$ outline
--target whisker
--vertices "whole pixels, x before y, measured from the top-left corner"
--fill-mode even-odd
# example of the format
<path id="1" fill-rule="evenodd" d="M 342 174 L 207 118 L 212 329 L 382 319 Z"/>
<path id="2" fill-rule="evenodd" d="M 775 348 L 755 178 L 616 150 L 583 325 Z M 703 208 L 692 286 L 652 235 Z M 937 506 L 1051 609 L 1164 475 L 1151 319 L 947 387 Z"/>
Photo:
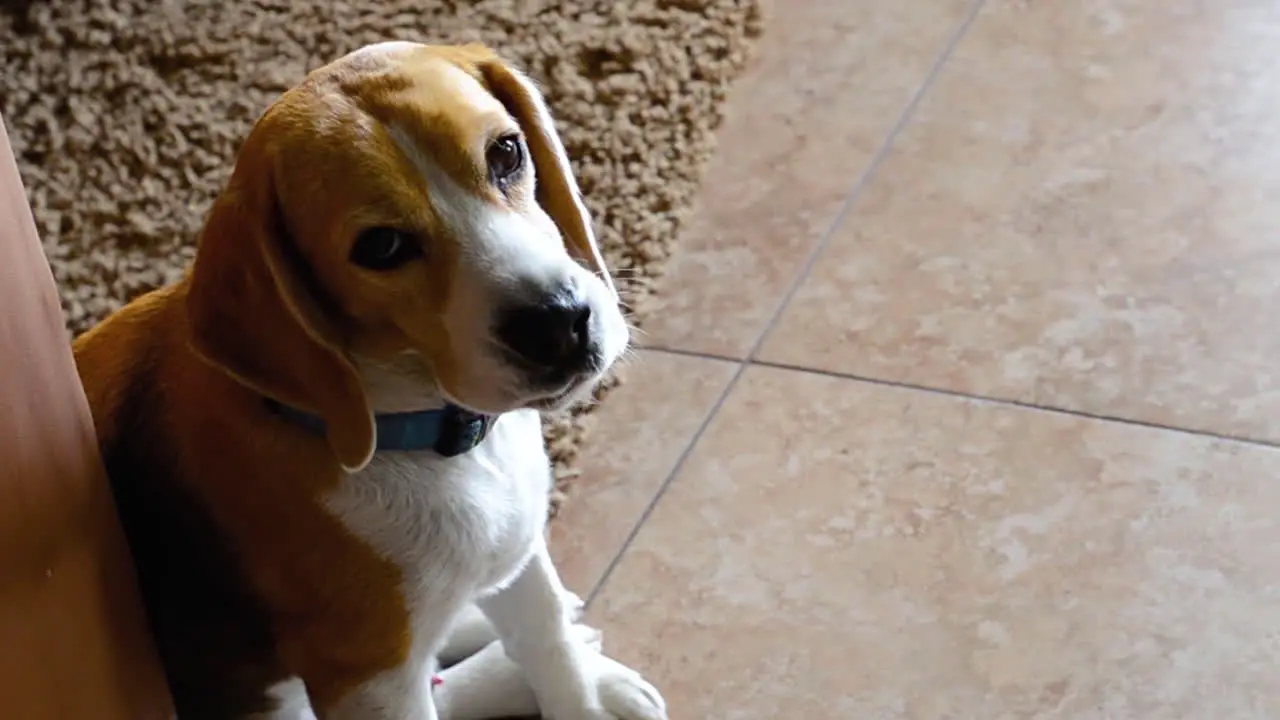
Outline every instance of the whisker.
<path id="1" fill-rule="evenodd" d="M 634 367 L 640 360 L 639 353 L 630 348 L 619 357 L 615 364 L 619 369 L 628 369 Z"/>

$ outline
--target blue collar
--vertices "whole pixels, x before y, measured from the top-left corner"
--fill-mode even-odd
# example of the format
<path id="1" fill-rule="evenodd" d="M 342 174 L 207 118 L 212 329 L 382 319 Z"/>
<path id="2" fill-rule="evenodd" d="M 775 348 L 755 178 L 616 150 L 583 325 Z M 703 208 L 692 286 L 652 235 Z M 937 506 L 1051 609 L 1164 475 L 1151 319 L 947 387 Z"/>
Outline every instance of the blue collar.
<path id="1" fill-rule="evenodd" d="M 439 409 L 375 415 L 376 451 L 411 451 L 432 450 L 445 457 L 454 457 L 473 450 L 484 440 L 492 424 L 493 417 L 478 414 L 451 404 Z M 268 407 L 281 416 L 318 435 L 325 435 L 325 423 L 321 417 L 268 399 Z"/>

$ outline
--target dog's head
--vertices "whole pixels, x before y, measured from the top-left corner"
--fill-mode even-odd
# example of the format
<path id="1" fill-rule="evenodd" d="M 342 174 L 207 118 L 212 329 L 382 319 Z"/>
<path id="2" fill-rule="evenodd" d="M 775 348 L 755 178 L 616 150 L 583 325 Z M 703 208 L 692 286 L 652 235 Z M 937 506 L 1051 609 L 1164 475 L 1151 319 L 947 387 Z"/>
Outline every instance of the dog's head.
<path id="1" fill-rule="evenodd" d="M 363 361 L 392 363 L 458 405 L 490 415 L 520 408 L 557 409 L 588 392 L 628 345 L 628 331 L 566 156 L 543 99 L 532 83 L 483 46 L 441 47 L 386 42 L 360 50 L 314 72 L 267 111 L 245 140 L 228 186 L 209 214 L 190 278 L 187 300 L 193 346 L 200 355 L 262 394 L 323 416 L 338 460 L 350 470 L 366 465 L 375 445 L 373 415 L 358 366 Z"/>

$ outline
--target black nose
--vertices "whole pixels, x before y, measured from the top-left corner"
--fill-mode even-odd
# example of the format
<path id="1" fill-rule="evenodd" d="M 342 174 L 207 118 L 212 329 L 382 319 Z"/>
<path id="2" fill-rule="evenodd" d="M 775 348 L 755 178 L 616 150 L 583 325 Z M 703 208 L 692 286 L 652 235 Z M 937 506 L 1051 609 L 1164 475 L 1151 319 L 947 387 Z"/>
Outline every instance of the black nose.
<path id="1" fill-rule="evenodd" d="M 500 340 L 525 363 L 535 368 L 575 373 L 586 365 L 590 353 L 591 339 L 590 329 L 591 309 L 585 302 L 570 298 L 559 298 L 534 305 L 514 307 L 502 314 L 497 333 Z"/>

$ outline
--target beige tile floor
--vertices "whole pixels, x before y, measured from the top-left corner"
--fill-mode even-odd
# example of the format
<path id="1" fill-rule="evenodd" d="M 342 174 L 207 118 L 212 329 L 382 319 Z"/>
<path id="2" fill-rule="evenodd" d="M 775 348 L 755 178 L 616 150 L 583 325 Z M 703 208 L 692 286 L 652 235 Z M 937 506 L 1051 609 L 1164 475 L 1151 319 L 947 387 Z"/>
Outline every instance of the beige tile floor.
<path id="1" fill-rule="evenodd" d="M 753 70 L 738 84 L 698 208 L 628 380 L 604 407 L 579 489 L 553 530 L 553 545 L 569 583 L 592 594 L 590 612 L 612 652 L 646 671 L 682 719 L 1027 718 L 1280 719 L 1280 215 L 1280 4 L 1274 0 L 858 0 L 778 0 Z"/>

